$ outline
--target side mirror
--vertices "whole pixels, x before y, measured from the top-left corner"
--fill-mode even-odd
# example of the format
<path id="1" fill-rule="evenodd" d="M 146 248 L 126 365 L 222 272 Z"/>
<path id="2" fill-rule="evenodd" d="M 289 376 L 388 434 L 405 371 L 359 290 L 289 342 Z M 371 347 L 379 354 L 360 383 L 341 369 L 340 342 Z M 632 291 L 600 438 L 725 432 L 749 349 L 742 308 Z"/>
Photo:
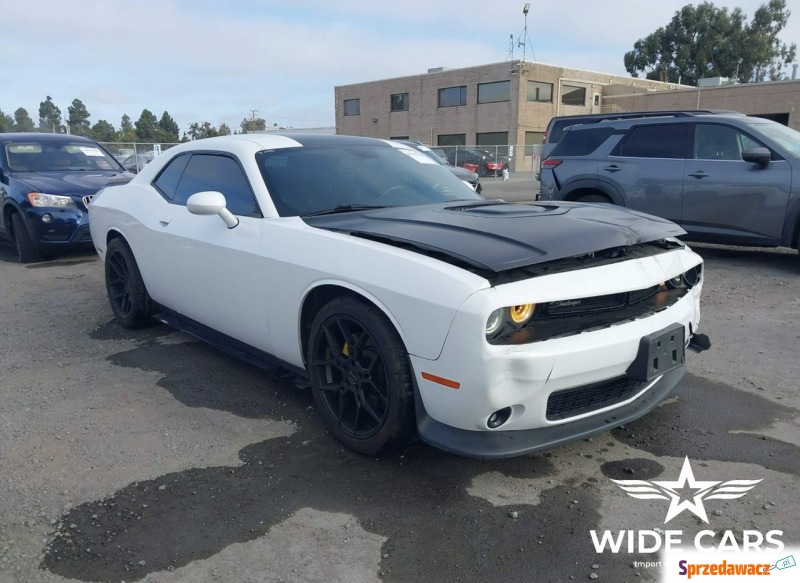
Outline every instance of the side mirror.
<path id="1" fill-rule="evenodd" d="M 766 168 L 771 159 L 771 153 L 767 148 L 761 147 L 755 147 L 742 151 L 742 158 L 744 161 L 757 164 L 759 168 Z"/>
<path id="2" fill-rule="evenodd" d="M 219 215 L 229 229 L 235 228 L 239 224 L 239 220 L 226 208 L 226 200 L 222 193 L 214 191 L 205 191 L 192 194 L 187 201 L 187 210 L 191 213 L 197 215 Z"/>

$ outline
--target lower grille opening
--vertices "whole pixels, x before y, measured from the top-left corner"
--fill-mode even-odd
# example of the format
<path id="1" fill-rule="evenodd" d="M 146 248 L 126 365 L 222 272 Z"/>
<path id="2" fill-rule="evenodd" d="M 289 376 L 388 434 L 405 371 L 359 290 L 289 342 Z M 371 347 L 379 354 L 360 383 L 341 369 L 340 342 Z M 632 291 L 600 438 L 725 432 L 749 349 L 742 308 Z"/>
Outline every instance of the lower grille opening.
<path id="1" fill-rule="evenodd" d="M 546 413 L 546 419 L 550 421 L 562 420 L 578 415 L 601 409 L 627 400 L 647 386 L 647 382 L 630 380 L 626 375 L 605 381 L 559 391 L 552 393 L 548 399 Z"/>

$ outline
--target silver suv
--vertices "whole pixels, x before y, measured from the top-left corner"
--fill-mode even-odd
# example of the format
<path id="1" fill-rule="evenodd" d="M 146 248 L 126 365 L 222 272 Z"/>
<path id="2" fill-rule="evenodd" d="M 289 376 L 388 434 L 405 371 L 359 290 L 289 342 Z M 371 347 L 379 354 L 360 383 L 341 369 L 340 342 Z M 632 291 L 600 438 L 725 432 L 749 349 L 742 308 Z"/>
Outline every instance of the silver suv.
<path id="1" fill-rule="evenodd" d="M 678 223 L 687 233 L 686 239 L 726 244 L 798 247 L 798 233 L 800 229 L 800 133 L 773 121 L 736 114 L 716 114 L 683 117 L 649 118 L 601 122 L 590 125 L 570 126 L 542 165 L 540 200 L 562 200 L 611 203 L 663 217 Z"/>

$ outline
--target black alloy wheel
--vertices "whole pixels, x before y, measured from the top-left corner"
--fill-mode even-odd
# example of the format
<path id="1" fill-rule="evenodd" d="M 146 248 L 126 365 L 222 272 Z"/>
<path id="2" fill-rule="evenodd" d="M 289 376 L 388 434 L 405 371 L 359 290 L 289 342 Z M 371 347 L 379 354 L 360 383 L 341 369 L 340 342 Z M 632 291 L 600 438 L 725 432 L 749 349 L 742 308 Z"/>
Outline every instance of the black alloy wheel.
<path id="1" fill-rule="evenodd" d="M 109 242 L 105 260 L 105 273 L 107 293 L 112 311 L 117 322 L 124 328 L 139 328 L 148 324 L 152 313 L 151 302 L 132 252 L 127 243 L 122 238 L 115 238 Z"/>
<path id="2" fill-rule="evenodd" d="M 373 455 L 397 450 L 407 445 L 414 436 L 415 427 L 411 370 L 406 350 L 397 332 L 382 312 L 375 307 L 353 298 L 343 297 L 334 300 L 323 307 L 314 319 L 309 340 L 308 367 L 315 401 L 328 428 L 338 440 L 359 453 Z"/>

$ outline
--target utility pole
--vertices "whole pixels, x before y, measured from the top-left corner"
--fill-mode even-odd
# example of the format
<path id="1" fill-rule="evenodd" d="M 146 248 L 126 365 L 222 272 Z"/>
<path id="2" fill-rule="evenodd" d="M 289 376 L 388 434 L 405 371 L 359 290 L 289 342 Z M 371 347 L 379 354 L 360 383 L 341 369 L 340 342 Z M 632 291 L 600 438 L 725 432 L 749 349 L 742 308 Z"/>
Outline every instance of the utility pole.
<path id="1" fill-rule="evenodd" d="M 255 117 L 257 112 L 258 114 L 258 110 L 252 109 L 250 110 L 251 114 L 251 132 L 255 134 L 255 128 L 254 130 L 255 124 Z"/>

